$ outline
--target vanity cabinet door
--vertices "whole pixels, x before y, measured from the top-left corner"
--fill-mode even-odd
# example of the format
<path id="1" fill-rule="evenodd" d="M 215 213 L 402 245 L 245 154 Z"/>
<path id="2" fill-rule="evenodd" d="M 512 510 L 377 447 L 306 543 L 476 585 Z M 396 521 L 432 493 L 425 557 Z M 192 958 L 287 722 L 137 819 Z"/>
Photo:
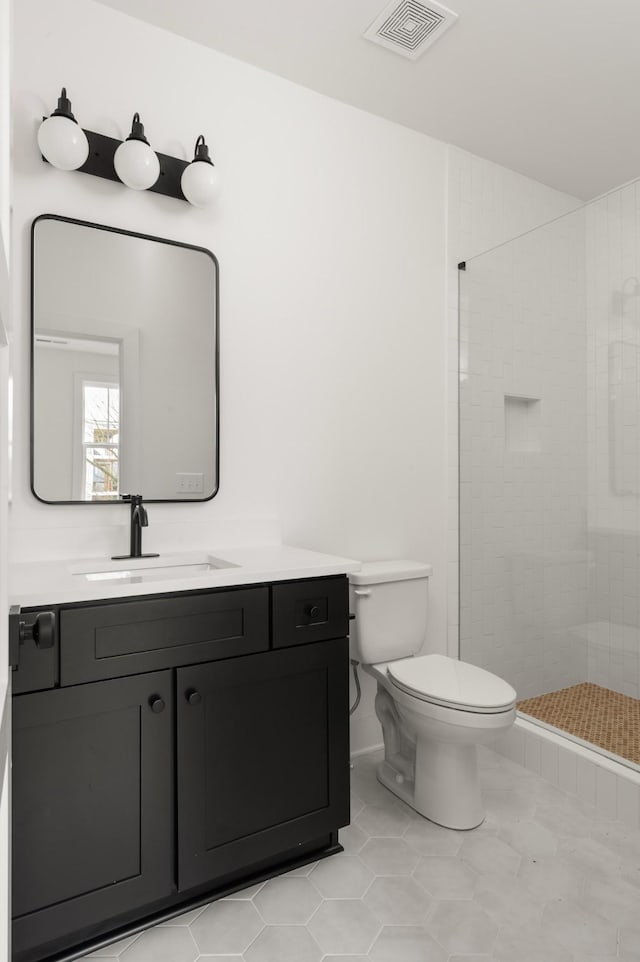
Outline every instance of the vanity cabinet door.
<path id="1" fill-rule="evenodd" d="M 41 959 L 46 945 L 46 956 L 113 929 L 115 919 L 174 892 L 173 837 L 173 699 L 172 672 L 168 671 L 20 696 L 13 699 L 12 838 L 13 887 L 12 896 L 14 960 Z"/>
<path id="2" fill-rule="evenodd" d="M 333 832 L 349 822 L 348 667 L 348 639 L 338 639 L 210 664 L 181 668 L 177 672 L 178 820 L 178 878 L 181 891 L 220 878 Z"/>

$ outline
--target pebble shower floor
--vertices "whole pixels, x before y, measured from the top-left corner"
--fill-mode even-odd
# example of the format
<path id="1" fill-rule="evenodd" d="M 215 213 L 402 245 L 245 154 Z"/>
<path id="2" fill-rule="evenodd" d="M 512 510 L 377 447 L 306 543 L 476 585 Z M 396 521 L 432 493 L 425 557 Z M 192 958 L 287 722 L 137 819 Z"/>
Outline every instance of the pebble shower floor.
<path id="1" fill-rule="evenodd" d="M 602 818 L 595 809 L 492 751 L 479 750 L 487 818 L 481 827 L 466 833 L 442 829 L 417 815 L 376 782 L 375 770 L 380 753 L 357 757 L 352 774 L 352 824 L 339 834 L 345 852 L 212 903 L 95 953 L 89 958 L 122 962 L 407 962 L 638 962 L 640 955 L 640 832 Z"/>
<path id="2" fill-rule="evenodd" d="M 518 709 L 523 713 L 579 738 L 640 766 L 640 700 L 592 683 L 582 683 L 564 689 L 524 700 L 518 703 Z"/>

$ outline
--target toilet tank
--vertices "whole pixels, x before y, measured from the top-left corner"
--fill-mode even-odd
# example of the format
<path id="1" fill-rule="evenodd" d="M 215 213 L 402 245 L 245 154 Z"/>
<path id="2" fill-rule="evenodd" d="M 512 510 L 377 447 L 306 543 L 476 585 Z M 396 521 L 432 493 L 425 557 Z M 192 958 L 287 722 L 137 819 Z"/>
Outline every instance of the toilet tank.
<path id="1" fill-rule="evenodd" d="M 375 664 L 414 655 L 422 648 L 426 634 L 428 602 L 428 581 L 432 567 L 416 561 L 396 561 L 364 562 L 359 571 L 349 575 L 350 589 L 350 610 L 355 616 L 350 629 L 350 656 L 362 664 Z"/>

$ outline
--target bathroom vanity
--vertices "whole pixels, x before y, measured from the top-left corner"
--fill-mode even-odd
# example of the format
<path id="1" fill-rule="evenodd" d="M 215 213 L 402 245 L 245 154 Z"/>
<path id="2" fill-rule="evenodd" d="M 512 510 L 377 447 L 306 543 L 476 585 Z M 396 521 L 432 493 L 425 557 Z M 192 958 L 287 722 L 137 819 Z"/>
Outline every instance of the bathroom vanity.
<path id="1" fill-rule="evenodd" d="M 148 503 L 210 500 L 219 484 L 218 263 L 212 252 L 183 243 L 53 215 L 41 215 L 32 226 L 31 489 L 44 504 L 116 505 L 128 498 L 132 510 L 130 554 L 105 550 L 103 558 L 16 564 L 11 569 L 10 662 L 12 666 L 12 962 L 49 962 L 80 957 L 115 939 L 264 878 L 341 850 L 337 830 L 349 822 L 348 575 L 358 563 L 280 545 L 224 551 L 223 559 L 201 550 L 179 555 L 142 553 L 141 530 L 147 520 L 140 491 Z M 68 263 L 74 264 L 74 284 L 66 283 Z"/>
<path id="2" fill-rule="evenodd" d="M 15 566 L 11 622 L 13 670 L 13 960 L 19 962 L 72 958 L 137 928 L 311 860 L 340 851 L 338 829 L 349 822 L 348 679 L 348 573 L 357 563 L 282 546 L 225 553 L 225 568 L 199 562 L 194 574 L 181 578 L 177 562 L 173 578 L 164 558 L 127 565 L 50 563 Z"/>

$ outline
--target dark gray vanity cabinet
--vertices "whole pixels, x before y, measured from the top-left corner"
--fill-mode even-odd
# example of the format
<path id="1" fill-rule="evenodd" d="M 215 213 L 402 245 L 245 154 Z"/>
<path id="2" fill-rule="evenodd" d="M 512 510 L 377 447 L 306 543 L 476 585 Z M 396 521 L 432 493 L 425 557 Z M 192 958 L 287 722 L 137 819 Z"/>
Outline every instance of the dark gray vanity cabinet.
<path id="1" fill-rule="evenodd" d="M 346 576 L 294 582 L 143 597 L 56 607 L 55 671 L 49 671 L 49 690 L 33 690 L 45 684 L 32 655 L 18 662 L 13 710 L 12 808 L 13 812 L 13 960 L 19 962 L 63 959 L 112 935 L 120 937 L 143 922 L 150 923 L 296 864 L 340 850 L 337 833 L 349 820 L 348 685 L 348 597 Z M 29 623 L 36 611 L 21 614 Z"/>
<path id="2" fill-rule="evenodd" d="M 338 640 L 177 670 L 178 847 L 178 876 L 180 889 L 192 887 L 293 848 L 303 839 L 319 838 L 348 821 L 348 713 L 344 711 L 348 696 L 344 644 Z"/>
<path id="3" fill-rule="evenodd" d="M 54 942 L 75 929 L 91 927 L 95 934 L 108 930 L 110 919 L 170 895 L 174 889 L 172 848 L 157 841 L 170 838 L 173 830 L 173 681 L 169 670 L 90 685 L 35 693 L 13 698 L 12 820 L 13 872 L 12 889 L 13 941 L 17 952 L 28 951 L 42 942 Z"/>

